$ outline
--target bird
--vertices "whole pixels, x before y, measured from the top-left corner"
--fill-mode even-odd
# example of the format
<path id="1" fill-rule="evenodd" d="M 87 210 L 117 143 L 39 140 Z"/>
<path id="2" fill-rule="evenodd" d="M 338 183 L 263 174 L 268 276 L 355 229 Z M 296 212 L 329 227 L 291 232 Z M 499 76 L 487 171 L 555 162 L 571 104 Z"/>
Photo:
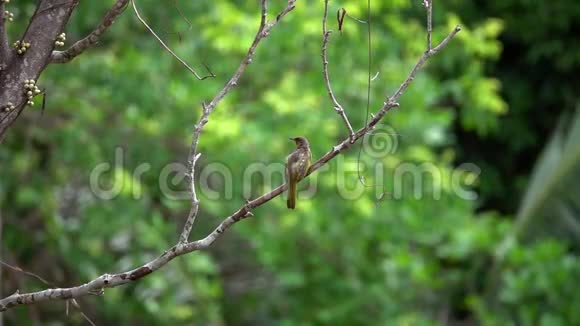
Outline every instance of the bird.
<path id="1" fill-rule="evenodd" d="M 305 177 L 310 168 L 312 155 L 310 149 L 308 140 L 303 136 L 291 138 L 289 139 L 296 143 L 296 149 L 286 158 L 286 181 L 288 184 L 288 189 L 287 208 L 294 209 L 296 204 L 297 188 L 297 183 Z"/>

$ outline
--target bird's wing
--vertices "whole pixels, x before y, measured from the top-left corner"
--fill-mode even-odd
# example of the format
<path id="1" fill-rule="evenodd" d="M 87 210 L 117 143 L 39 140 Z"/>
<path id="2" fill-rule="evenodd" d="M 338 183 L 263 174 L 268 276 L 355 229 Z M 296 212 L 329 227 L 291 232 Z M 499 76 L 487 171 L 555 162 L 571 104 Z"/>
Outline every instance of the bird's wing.
<path id="1" fill-rule="evenodd" d="M 291 178 L 297 179 L 296 171 L 299 171 L 300 157 L 300 152 L 298 151 L 294 151 L 294 152 L 290 154 L 287 158 L 286 170 L 287 172 L 288 177 L 290 177 L 290 169 L 293 173 Z"/>
<path id="2" fill-rule="evenodd" d="M 285 167 L 285 171 L 286 181 L 289 181 L 289 166 L 288 161 L 290 158 L 290 154 L 286 159 Z"/>

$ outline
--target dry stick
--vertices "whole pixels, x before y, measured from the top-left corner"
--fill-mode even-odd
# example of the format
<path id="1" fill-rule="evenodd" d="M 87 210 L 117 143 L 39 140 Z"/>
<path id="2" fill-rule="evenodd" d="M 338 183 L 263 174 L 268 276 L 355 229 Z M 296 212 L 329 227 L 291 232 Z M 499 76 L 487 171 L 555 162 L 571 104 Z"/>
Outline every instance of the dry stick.
<path id="1" fill-rule="evenodd" d="M 427 14 L 427 50 L 430 50 L 432 47 L 432 0 L 424 0 L 424 3 L 423 3 L 426 8 Z"/>
<path id="2" fill-rule="evenodd" d="M 435 47 L 431 49 L 426 50 L 412 70 L 407 78 L 395 93 L 390 99 L 397 101 L 415 77 L 417 73 L 421 68 L 427 59 L 438 53 L 438 52 L 446 46 L 461 29 L 461 28 L 458 24 L 445 38 L 440 44 Z"/>
<path id="3" fill-rule="evenodd" d="M 54 286 L 52 284 L 40 276 L 34 273 L 26 271 L 19 267 L 15 266 L 13 266 L 1 260 L 0 261 L 0 265 L 1 265 L 15 272 L 21 273 L 34 278 L 40 281 L 40 282 L 50 286 Z"/>
<path id="4" fill-rule="evenodd" d="M 192 204 L 181 234 L 179 238 L 179 243 L 183 244 L 187 242 L 198 212 L 199 206 L 199 201 L 196 193 L 194 180 L 195 170 L 195 165 L 202 153 L 197 153 L 197 145 L 203 128 L 208 121 L 208 119 L 210 112 L 204 103 L 202 106 L 203 111 L 199 123 L 195 125 L 193 138 L 188 159 L 189 163 L 190 191 Z"/>
<path id="5" fill-rule="evenodd" d="M 0 261 L 0 265 L 1 265 L 15 272 L 24 274 L 31 277 L 36 279 L 42 283 L 48 286 L 55 286 L 50 282 L 49 282 L 40 276 L 34 273 L 25 270 L 19 267 L 11 265 L 1 260 Z M 85 314 L 82 308 L 74 298 L 70 300 L 75 308 L 77 308 L 84 319 L 91 325 L 95 325 L 93 321 Z M 1 215 L 0 217 L 0 241 L 1 239 Z M 67 300 L 67 316 L 68 314 L 68 304 L 69 300 Z M 1 272 L 1 267 L 0 270 Z"/>
<path id="6" fill-rule="evenodd" d="M 183 244 L 187 243 L 192 228 L 199 209 L 199 202 L 196 195 L 194 181 L 194 172 L 195 164 L 200 155 L 197 151 L 197 147 L 202 130 L 205 125 L 208 121 L 209 116 L 227 93 L 237 85 L 239 79 L 251 62 L 257 47 L 261 40 L 269 35 L 271 29 L 277 25 L 284 16 L 294 9 L 294 1 L 289 1 L 287 7 L 277 15 L 275 22 L 267 23 L 267 0 L 261 0 L 261 19 L 259 28 L 251 45 L 246 55 L 240 64 L 237 70 L 232 77 L 210 103 L 202 105 L 203 112 L 199 122 L 195 125 L 194 134 L 188 158 L 189 163 L 190 185 L 190 191 L 192 199 L 192 205 L 179 239 L 179 243 Z"/>
<path id="7" fill-rule="evenodd" d="M 185 16 L 180 9 L 178 5 L 177 0 L 173 0 L 173 4 L 178 14 L 182 20 L 186 23 L 188 27 L 187 27 L 186 31 L 190 31 L 193 27 L 193 25 Z M 175 32 L 167 31 L 163 31 L 167 34 L 177 34 L 179 41 L 183 40 L 182 39 L 182 36 L 180 31 Z"/>
<path id="8" fill-rule="evenodd" d="M 216 77 L 212 72 L 208 70 L 209 75 L 201 76 L 182 59 L 173 52 L 163 41 L 146 22 L 140 15 L 136 6 L 135 0 L 131 0 L 132 6 L 135 14 L 137 18 L 147 29 L 157 40 L 162 46 L 166 50 L 194 75 L 197 79 L 202 80 L 209 78 Z"/>
<path id="9" fill-rule="evenodd" d="M 276 16 L 276 19 L 272 22 L 266 23 L 264 0 L 262 0 L 262 15 L 261 26 L 257 34 L 244 59 L 230 80 L 226 84 L 222 90 L 217 94 L 207 106 L 210 111 L 214 110 L 216 106 L 233 87 L 237 85 L 238 80 L 246 69 L 248 65 L 252 62 L 252 58 L 260 41 L 269 35 L 271 29 L 277 25 L 281 19 L 294 9 L 295 0 L 289 0 L 286 8 Z"/>
<path id="10" fill-rule="evenodd" d="M 118 0 L 113 6 L 105 15 L 98 26 L 88 35 L 82 39 L 76 42 L 70 47 L 63 51 L 53 51 L 50 58 L 50 63 L 66 63 L 70 61 L 90 47 L 97 43 L 101 35 L 113 24 L 115 19 L 124 11 L 129 0 Z"/>
<path id="11" fill-rule="evenodd" d="M 344 122 L 349 132 L 351 142 L 354 142 L 354 133 L 353 129 L 343 108 L 337 100 L 334 94 L 331 86 L 329 74 L 328 70 L 327 47 L 331 31 L 327 30 L 328 3 L 328 0 L 325 0 L 324 5 L 324 11 L 322 23 L 323 31 L 322 53 L 323 73 L 324 80 L 327 91 L 330 98 L 334 106 L 334 110 L 340 115 Z"/>
<path id="12" fill-rule="evenodd" d="M 19 305 L 51 300 L 76 298 L 92 294 L 102 294 L 105 288 L 115 287 L 138 280 L 154 272 L 176 257 L 198 250 L 206 249 L 230 227 L 248 215 L 251 210 L 264 204 L 279 195 L 287 188 L 287 184 L 283 184 L 269 192 L 253 200 L 249 201 L 234 213 L 223 220 L 212 232 L 202 239 L 184 244 L 175 245 L 153 260 L 139 267 L 129 271 L 116 274 L 104 274 L 89 282 L 76 287 L 51 289 L 30 293 L 21 294 L 17 292 L 10 296 L 0 300 L 0 311 Z M 384 116 L 392 108 L 398 106 L 397 100 L 403 93 L 427 59 L 434 55 L 447 45 L 452 38 L 462 29 L 457 25 L 454 30 L 436 47 L 425 52 L 418 61 L 394 95 L 388 99 L 369 123 L 354 134 L 355 141 L 371 130 Z M 315 171 L 352 145 L 349 137 L 339 143 L 312 165 L 308 175 Z"/>

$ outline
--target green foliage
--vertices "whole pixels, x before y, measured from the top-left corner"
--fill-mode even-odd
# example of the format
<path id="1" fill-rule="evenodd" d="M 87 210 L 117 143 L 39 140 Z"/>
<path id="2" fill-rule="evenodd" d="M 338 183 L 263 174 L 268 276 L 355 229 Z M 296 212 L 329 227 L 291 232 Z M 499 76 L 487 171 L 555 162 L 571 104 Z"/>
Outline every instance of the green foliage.
<path id="1" fill-rule="evenodd" d="M 134 285 L 105 290 L 104 296 L 79 300 L 96 324 L 365 324 L 436 325 L 459 321 L 487 324 L 512 323 L 555 325 L 580 322 L 577 310 L 580 296 L 573 291 L 580 267 L 577 257 L 566 243 L 550 240 L 531 245 L 515 243 L 498 271 L 500 291 L 488 279 L 498 244 L 515 229 L 508 216 L 478 210 L 479 201 L 462 199 L 452 180 L 461 170 L 462 132 L 472 132 L 482 137 L 505 133 L 502 117 L 508 112 L 503 83 L 487 69 L 503 52 L 499 36 L 511 33 L 510 20 L 488 17 L 470 21 L 468 8 L 459 11 L 452 1 L 435 2 L 434 42 L 440 41 L 459 22 L 464 27 L 458 38 L 427 64 L 401 99 L 401 108 L 391 111 L 373 136 L 369 136 L 360 157 L 361 172 L 370 187 L 362 188 L 356 173 L 359 147 L 355 146 L 309 179 L 318 183 L 314 197 L 301 199 L 295 211 L 286 210 L 284 198 L 276 198 L 228 231 L 211 250 L 183 256 Z M 218 77 L 199 82 L 164 52 L 128 10 L 94 47 L 67 65 L 51 65 L 36 83 L 48 90 L 45 114 L 27 108 L 0 148 L 0 202 L 4 223 L 2 258 L 63 286 L 78 285 L 103 273 L 127 270 L 155 257 L 176 241 L 189 207 L 187 197 L 177 200 L 168 191 L 185 193 L 186 181 L 161 177 L 169 164 L 184 163 L 202 102 L 210 100 L 236 70 L 259 25 L 259 9 L 254 1 L 219 1 L 176 2 L 187 23 L 172 4 L 140 3 L 142 14 L 179 55 L 201 72 L 206 63 Z M 198 179 L 202 207 L 191 238 L 200 238 L 251 197 L 255 197 L 282 182 L 282 173 L 275 173 L 293 147 L 288 136 L 308 136 L 315 160 L 348 134 L 329 101 L 323 84 L 320 54 L 322 2 L 297 2 L 297 7 L 261 44 L 253 61 L 235 89 L 220 104 L 202 133 L 198 170 L 219 171 Z M 372 75 L 379 74 L 371 85 L 371 112 L 375 112 L 408 74 L 425 47 L 424 12 L 420 1 L 390 0 L 373 4 Z M 329 68 L 335 92 L 356 128 L 366 121 L 367 59 L 366 25 L 347 18 L 341 34 L 334 19 L 330 20 Z M 109 3 L 82 1 L 66 32 L 69 41 L 90 33 Z M 26 309 L 36 309 L 43 322 L 64 320 L 64 305 L 43 305 L 14 309 L 4 314 L 9 321 L 32 320 Z M 495 168 L 481 164 L 482 174 L 466 169 L 459 179 L 463 185 L 499 188 L 506 182 L 493 179 Z M 408 166 L 433 172 L 421 187 L 422 198 L 414 198 L 412 175 L 400 179 L 397 170 Z M 3 291 L 29 291 L 46 287 L 30 279 L 12 276 L 1 283 Z M 97 196 L 91 187 L 91 173 L 106 166 L 99 187 L 120 190 L 111 200 Z M 330 18 L 343 5 L 350 15 L 366 20 L 366 2 L 331 3 Z M 16 38 L 33 6 L 17 2 L 18 19 L 10 33 Z M 272 181 L 247 175 L 249 168 L 272 169 Z M 273 2 L 269 11 L 270 20 L 284 4 Z M 513 138 L 513 144 L 535 138 L 525 133 Z M 521 86 L 519 100 L 525 102 L 532 92 Z M 358 188 L 362 191 L 352 199 L 346 198 Z M 83 322 L 73 313 L 70 322 Z M 374 143 L 387 146 L 372 151 Z M 219 170 L 232 177 L 225 181 Z"/>
<path id="2" fill-rule="evenodd" d="M 503 265 L 501 279 L 498 287 L 494 313 L 481 299 L 471 298 L 470 303 L 478 314 L 484 324 L 563 325 L 577 324 L 580 320 L 580 315 L 577 308 L 580 299 L 569 281 L 580 277 L 580 261 L 577 255 L 569 253 L 567 246 L 560 241 L 553 239 L 546 239 L 529 246 L 514 245 Z"/>
<path id="3" fill-rule="evenodd" d="M 539 155 L 563 112 L 571 113 L 575 111 L 580 101 L 578 90 L 580 86 L 577 74 L 580 68 L 580 45 L 574 32 L 580 20 L 580 7 L 576 1 L 564 0 L 545 1 L 495 0 L 481 2 L 448 0 L 446 4 L 450 10 L 460 12 L 462 19 L 470 24 L 479 25 L 486 24 L 492 16 L 499 18 L 503 27 L 500 37 L 502 53 L 496 62 L 485 62 L 483 69 L 501 82 L 500 95 L 509 106 L 509 114 L 502 118 L 498 128 L 489 129 L 487 134 L 468 132 L 458 129 L 459 158 L 464 161 L 471 161 L 484 168 L 490 176 L 481 189 L 484 207 L 512 213 L 518 209 L 519 201 L 512 198 L 521 198 L 527 190 L 526 178 L 531 172 Z M 459 108 L 462 115 L 471 108 Z"/>

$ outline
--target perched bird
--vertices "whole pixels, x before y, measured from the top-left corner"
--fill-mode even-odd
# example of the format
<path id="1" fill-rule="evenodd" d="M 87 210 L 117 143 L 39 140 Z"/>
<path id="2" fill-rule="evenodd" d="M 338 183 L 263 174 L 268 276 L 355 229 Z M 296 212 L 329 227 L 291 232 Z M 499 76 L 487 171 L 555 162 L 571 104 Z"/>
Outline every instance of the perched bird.
<path id="1" fill-rule="evenodd" d="M 296 150 L 287 157 L 286 170 L 286 181 L 288 184 L 288 192 L 287 207 L 294 210 L 297 193 L 297 183 L 306 176 L 311 164 L 311 153 L 308 140 L 304 137 L 289 138 L 294 141 L 296 145 Z"/>

